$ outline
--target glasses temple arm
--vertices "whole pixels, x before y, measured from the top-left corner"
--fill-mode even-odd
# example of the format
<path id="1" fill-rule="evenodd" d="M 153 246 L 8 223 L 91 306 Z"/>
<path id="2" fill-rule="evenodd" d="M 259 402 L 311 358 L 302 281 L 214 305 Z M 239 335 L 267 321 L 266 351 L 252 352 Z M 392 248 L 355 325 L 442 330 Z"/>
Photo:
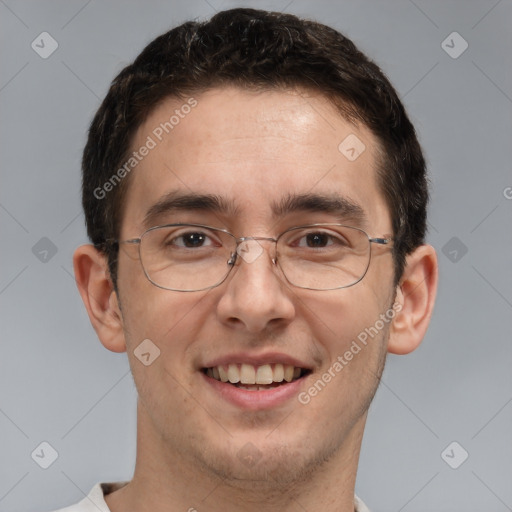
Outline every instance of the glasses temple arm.
<path id="1" fill-rule="evenodd" d="M 383 245 L 387 245 L 392 243 L 393 241 L 393 239 L 389 237 L 390 238 L 371 238 L 368 240 L 372 243 L 380 244 Z"/>

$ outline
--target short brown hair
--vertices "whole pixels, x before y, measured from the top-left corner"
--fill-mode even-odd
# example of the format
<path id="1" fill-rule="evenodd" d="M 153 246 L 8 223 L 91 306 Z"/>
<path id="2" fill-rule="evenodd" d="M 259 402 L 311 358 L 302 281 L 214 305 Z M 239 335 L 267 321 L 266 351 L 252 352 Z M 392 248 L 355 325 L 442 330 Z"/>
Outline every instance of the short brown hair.
<path id="1" fill-rule="evenodd" d="M 158 37 L 147 46 L 131 65 L 124 68 L 113 81 L 107 95 L 92 121 L 83 156 L 82 200 L 89 238 L 99 248 L 106 253 L 114 286 L 116 282 L 118 246 L 104 243 L 119 236 L 124 199 L 129 181 L 128 175 L 104 197 L 98 197 L 97 190 L 104 185 L 127 159 L 135 132 L 156 106 L 167 97 L 181 98 L 223 85 L 234 85 L 244 88 L 261 89 L 302 87 L 320 92 L 333 102 L 345 118 L 363 123 L 379 141 L 383 154 L 377 171 L 379 186 L 390 210 L 394 239 L 395 283 L 401 278 L 406 256 L 425 240 L 428 193 L 425 162 L 415 131 L 396 92 L 379 67 L 358 50 L 352 41 L 328 26 L 288 14 L 243 8 L 221 11 L 206 22 L 187 22 Z"/>

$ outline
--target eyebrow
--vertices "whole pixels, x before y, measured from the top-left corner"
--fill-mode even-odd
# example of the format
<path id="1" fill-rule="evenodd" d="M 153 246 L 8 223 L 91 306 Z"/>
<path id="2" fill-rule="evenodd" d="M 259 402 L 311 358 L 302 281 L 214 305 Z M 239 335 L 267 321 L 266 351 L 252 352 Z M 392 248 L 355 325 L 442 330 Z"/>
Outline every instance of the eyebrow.
<path id="1" fill-rule="evenodd" d="M 321 194 L 307 193 L 295 195 L 290 194 L 279 202 L 272 205 L 273 215 L 278 217 L 297 212 L 321 212 L 333 214 L 341 221 L 349 220 L 357 223 L 361 225 L 367 224 L 367 215 L 362 207 L 348 198 L 335 194 Z"/>
<path id="2" fill-rule="evenodd" d="M 335 194 L 320 194 L 307 193 L 303 194 L 290 194 L 279 201 L 270 204 L 274 219 L 298 212 L 316 212 L 333 214 L 341 221 L 349 220 L 362 225 L 366 223 L 367 217 L 363 208 L 348 198 Z M 217 195 L 211 194 L 183 193 L 179 191 L 171 191 L 161 198 L 147 210 L 143 222 L 144 226 L 148 228 L 154 226 L 162 215 L 178 211 L 199 211 L 216 213 L 232 217 L 236 216 L 239 210 L 235 203 Z"/>
<path id="3" fill-rule="evenodd" d="M 237 215 L 237 209 L 234 203 L 228 201 L 218 195 L 189 193 L 184 194 L 177 191 L 171 191 L 160 199 L 148 209 L 144 217 L 143 225 L 147 227 L 152 227 L 159 217 L 166 214 L 178 211 L 198 211 L 211 212 L 233 216 Z"/>

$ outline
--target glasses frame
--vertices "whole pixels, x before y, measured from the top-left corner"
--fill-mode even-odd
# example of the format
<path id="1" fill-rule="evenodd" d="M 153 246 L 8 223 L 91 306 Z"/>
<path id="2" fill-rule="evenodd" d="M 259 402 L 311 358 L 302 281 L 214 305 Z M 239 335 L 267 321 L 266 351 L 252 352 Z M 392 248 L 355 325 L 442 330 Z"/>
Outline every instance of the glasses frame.
<path id="1" fill-rule="evenodd" d="M 190 292 L 203 291 L 215 288 L 219 286 L 227 279 L 235 265 L 239 255 L 238 250 L 239 246 L 244 242 L 252 240 L 257 241 L 268 241 L 274 243 L 275 253 L 276 257 L 271 258 L 272 263 L 280 269 L 287 282 L 292 286 L 297 288 L 315 291 L 329 291 L 348 288 L 360 282 L 366 275 L 370 265 L 372 252 L 371 250 L 372 244 L 391 246 L 394 240 L 391 236 L 377 237 L 370 237 L 367 232 L 360 228 L 340 223 L 318 223 L 295 226 L 287 229 L 275 238 L 271 237 L 255 237 L 251 236 L 237 237 L 226 229 L 201 224 L 189 223 L 173 223 L 154 226 L 146 230 L 137 238 L 122 240 L 108 239 L 106 243 L 138 245 L 139 258 L 144 274 L 151 284 L 161 289 L 180 292 Z M 229 267 L 224 277 L 216 284 L 199 289 L 189 290 L 183 290 L 165 287 L 158 284 L 151 279 L 144 265 L 141 251 L 142 241 L 145 235 L 153 231 L 165 228 L 174 227 L 186 227 L 186 226 L 209 229 L 210 230 L 221 232 L 231 237 L 236 243 L 235 251 L 231 253 L 229 260 L 226 262 Z M 290 281 L 279 263 L 277 256 L 277 243 L 283 236 L 291 231 L 301 229 L 315 227 L 343 227 L 352 229 L 360 232 L 365 235 L 368 240 L 369 246 L 368 262 L 363 274 L 358 280 L 351 284 L 333 288 L 325 289 L 321 289 L 299 286 Z"/>

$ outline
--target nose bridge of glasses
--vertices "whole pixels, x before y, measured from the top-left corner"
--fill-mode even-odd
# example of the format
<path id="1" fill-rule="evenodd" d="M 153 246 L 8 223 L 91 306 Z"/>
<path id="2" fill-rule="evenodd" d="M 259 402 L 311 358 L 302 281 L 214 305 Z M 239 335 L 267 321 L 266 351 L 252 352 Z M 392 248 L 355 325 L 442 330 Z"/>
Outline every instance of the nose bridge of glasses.
<path id="1" fill-rule="evenodd" d="M 266 241 L 271 242 L 275 244 L 277 241 L 277 239 L 269 237 L 256 237 L 251 236 L 247 237 L 241 237 L 237 238 L 237 243 L 236 254 L 247 263 L 252 263 L 262 255 L 264 251 L 263 247 L 259 242 Z M 272 263 L 275 263 L 275 255 L 272 254 L 271 257 Z"/>
<path id="2" fill-rule="evenodd" d="M 240 237 L 236 240 L 240 243 L 247 241 L 253 240 L 256 241 L 266 241 L 277 242 L 277 238 L 267 237 L 257 237 L 250 236 L 246 237 Z"/>

